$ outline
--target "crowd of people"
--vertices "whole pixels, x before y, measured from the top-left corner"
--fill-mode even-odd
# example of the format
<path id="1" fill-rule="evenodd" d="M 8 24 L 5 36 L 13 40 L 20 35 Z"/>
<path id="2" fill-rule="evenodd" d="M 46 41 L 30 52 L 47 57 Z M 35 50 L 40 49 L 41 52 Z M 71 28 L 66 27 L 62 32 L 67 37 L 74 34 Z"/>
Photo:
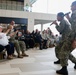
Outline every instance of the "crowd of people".
<path id="1" fill-rule="evenodd" d="M 13 59 L 14 56 L 15 56 L 14 52 L 16 50 L 17 53 L 19 55 L 17 56 L 18 58 L 23 58 L 24 56 L 29 56 L 25 53 L 26 47 L 25 43 L 23 41 L 19 41 L 19 40 L 15 39 L 15 37 L 18 32 L 18 30 L 17 31 L 14 31 L 14 24 L 15 22 L 13 21 L 11 23 L 6 29 L 3 29 L 3 27 L 2 26 L 0 26 L 0 52 L 2 52 L 6 48 L 6 51 L 7 51 L 7 57 L 8 59 Z M 20 54 L 22 52 L 22 54 Z M 20 51 L 22 51 L 20 52 Z"/>
<path id="2" fill-rule="evenodd" d="M 34 32 L 34 30 L 31 32 L 27 31 L 29 30 L 24 31 L 26 30 L 16 29 L 15 26 L 15 22 L 13 21 L 11 21 L 10 25 L 7 26 L 5 30 L 1 25 L 0 28 L 0 52 L 2 52 L 5 48 L 7 52 L 7 58 L 10 59 L 14 59 L 12 58 L 17 56 L 19 58 L 28 57 L 28 55 L 24 52 L 27 50 L 31 48 L 35 48 L 34 47 L 37 42 L 39 44 L 39 48 L 40 50 L 45 49 L 46 49 L 53 46 L 57 43 L 59 42 L 57 35 L 58 36 L 57 34 L 56 37 L 54 36 L 50 28 L 49 27 L 45 30 L 42 31 L 42 34 L 37 28 Z M 15 54 L 15 50 L 17 54 L 16 56 Z"/>
<path id="3" fill-rule="evenodd" d="M 23 42 L 27 45 L 26 46 L 27 51 L 29 48 L 34 48 L 36 42 L 37 43 L 39 44 L 39 48 L 40 50 L 49 48 L 51 46 L 55 46 L 53 45 L 59 42 L 59 38 L 58 35 L 54 36 L 51 30 L 49 29 L 51 28 L 47 28 L 47 29 L 42 31 L 42 34 L 38 29 L 31 31 L 33 32 L 29 32 L 27 29 L 26 31 L 22 30 L 18 30 L 18 32 L 15 38 L 19 40 L 20 41 L 25 41 Z"/>

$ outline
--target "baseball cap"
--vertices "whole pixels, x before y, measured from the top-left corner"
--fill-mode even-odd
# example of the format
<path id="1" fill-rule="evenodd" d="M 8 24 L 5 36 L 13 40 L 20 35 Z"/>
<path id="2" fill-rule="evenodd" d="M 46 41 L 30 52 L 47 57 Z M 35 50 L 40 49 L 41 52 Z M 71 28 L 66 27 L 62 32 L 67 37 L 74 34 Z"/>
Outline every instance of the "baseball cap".
<path id="1" fill-rule="evenodd" d="M 72 2 L 72 3 L 71 7 L 72 6 L 76 5 L 76 1 Z"/>
<path id="2" fill-rule="evenodd" d="M 57 15 L 57 16 L 64 17 L 64 13 L 63 12 L 59 12 Z"/>

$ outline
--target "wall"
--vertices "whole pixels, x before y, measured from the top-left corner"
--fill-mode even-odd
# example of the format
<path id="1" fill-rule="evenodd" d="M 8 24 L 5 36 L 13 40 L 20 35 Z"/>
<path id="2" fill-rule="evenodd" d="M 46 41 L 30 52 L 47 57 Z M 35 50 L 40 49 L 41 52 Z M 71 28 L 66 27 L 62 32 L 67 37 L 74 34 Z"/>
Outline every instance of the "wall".
<path id="1" fill-rule="evenodd" d="M 24 2 L 15 1 L 11 0 L 0 0 L 0 9 L 11 10 L 16 10 L 23 11 L 24 10 L 23 6 L 24 8 Z"/>
<path id="2" fill-rule="evenodd" d="M 21 11 L 7 10 L 0 9 L 0 17 L 7 17 L 20 18 L 27 18 L 28 20 L 28 27 L 27 27 L 29 31 L 32 31 L 34 28 L 34 21 L 35 19 L 46 20 L 52 20 L 50 21 L 56 20 L 56 15 L 55 14 L 51 14 L 37 13 L 31 12 Z M 31 25 L 31 26 L 30 27 L 30 25 Z"/>

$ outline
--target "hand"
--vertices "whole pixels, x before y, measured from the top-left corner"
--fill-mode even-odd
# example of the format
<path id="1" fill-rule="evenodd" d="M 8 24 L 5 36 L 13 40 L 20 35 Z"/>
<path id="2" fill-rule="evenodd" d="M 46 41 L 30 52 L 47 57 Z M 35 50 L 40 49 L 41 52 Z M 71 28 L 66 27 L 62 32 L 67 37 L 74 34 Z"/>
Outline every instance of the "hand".
<path id="1" fill-rule="evenodd" d="M 9 36 L 11 37 L 15 34 L 13 33 L 9 34 Z"/>
<path id="2" fill-rule="evenodd" d="M 18 30 L 16 30 L 16 33 L 18 33 Z"/>
<path id="3" fill-rule="evenodd" d="M 57 20 L 53 21 L 51 25 L 53 24 L 58 25 L 57 21 L 55 21 Z"/>
<path id="4" fill-rule="evenodd" d="M 69 20 L 70 18 L 69 14 L 68 13 L 65 17 Z"/>
<path id="5" fill-rule="evenodd" d="M 52 23 L 56 25 L 57 25 L 57 21 L 56 20 Z"/>
<path id="6" fill-rule="evenodd" d="M 10 29 L 10 30 L 14 28 L 12 27 L 14 26 L 10 25 L 6 28 L 9 29 Z"/>
<path id="7" fill-rule="evenodd" d="M 72 46 L 75 50 L 76 46 L 76 40 L 74 40 L 72 44 Z"/>

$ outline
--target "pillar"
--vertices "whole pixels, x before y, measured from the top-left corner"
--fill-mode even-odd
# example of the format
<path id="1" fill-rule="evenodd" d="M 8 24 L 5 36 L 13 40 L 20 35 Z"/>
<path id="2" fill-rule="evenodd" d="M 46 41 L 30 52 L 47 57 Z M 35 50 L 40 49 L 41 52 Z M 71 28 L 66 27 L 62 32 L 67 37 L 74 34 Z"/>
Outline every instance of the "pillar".
<path id="1" fill-rule="evenodd" d="M 29 30 L 31 33 L 34 29 L 34 19 L 32 18 L 28 18 L 28 21 L 27 30 Z"/>
<path id="2" fill-rule="evenodd" d="M 41 34 L 43 30 L 43 24 L 41 24 Z"/>

